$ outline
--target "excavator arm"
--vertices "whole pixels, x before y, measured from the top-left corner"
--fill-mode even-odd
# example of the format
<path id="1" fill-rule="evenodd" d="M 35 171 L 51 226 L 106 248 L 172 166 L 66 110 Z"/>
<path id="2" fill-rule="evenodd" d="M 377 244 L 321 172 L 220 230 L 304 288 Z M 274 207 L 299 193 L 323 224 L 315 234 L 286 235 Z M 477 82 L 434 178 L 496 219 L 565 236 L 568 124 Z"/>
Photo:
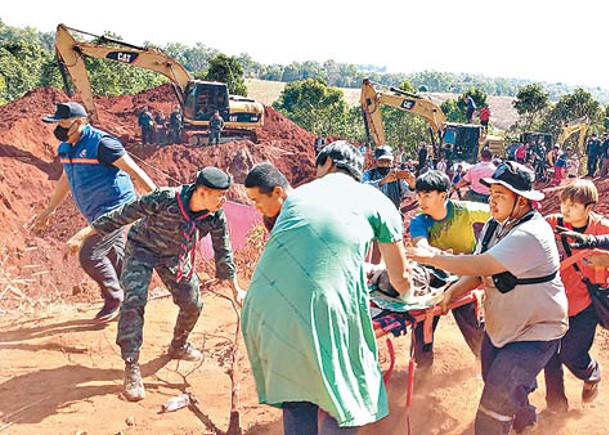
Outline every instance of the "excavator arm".
<path id="1" fill-rule="evenodd" d="M 585 116 L 575 120 L 568 123 L 564 125 L 558 138 L 557 143 L 562 147 L 568 139 L 574 134 L 579 133 L 577 144 L 577 150 L 583 151 L 584 142 L 589 128 L 588 118 Z"/>
<path id="2" fill-rule="evenodd" d="M 378 146 L 385 144 L 385 138 L 384 127 L 381 114 L 381 106 L 385 105 L 399 109 L 413 114 L 423 118 L 428 122 L 432 133 L 432 142 L 436 143 L 435 137 L 441 139 L 446 120 L 446 116 L 438 105 L 418 95 L 406 92 L 396 88 L 391 88 L 389 92 L 378 92 L 373 86 L 369 79 L 364 79 L 362 84 L 361 95 L 361 103 L 367 133 L 369 138 Z"/>
<path id="3" fill-rule="evenodd" d="M 61 67 L 67 71 L 73 83 L 94 123 L 98 123 L 99 121 L 93 99 L 90 82 L 84 61 L 84 56 L 111 60 L 154 71 L 166 76 L 174 85 L 180 104 L 183 105 L 184 91 L 192 78 L 187 70 L 180 64 L 162 52 L 152 49 L 139 47 L 106 37 L 98 37 L 102 41 L 112 43 L 121 47 L 83 42 L 79 42 L 72 36 L 71 31 L 83 34 L 89 33 L 76 30 L 61 24 L 57 27 L 55 46 L 57 57 Z"/>

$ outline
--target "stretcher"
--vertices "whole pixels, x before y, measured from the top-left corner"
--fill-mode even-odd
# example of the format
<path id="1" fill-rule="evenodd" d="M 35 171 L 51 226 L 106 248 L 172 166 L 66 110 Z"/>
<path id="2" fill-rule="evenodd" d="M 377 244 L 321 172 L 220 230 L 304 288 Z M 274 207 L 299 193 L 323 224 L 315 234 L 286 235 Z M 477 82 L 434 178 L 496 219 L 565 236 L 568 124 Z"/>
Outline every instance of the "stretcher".
<path id="1" fill-rule="evenodd" d="M 409 355 L 406 402 L 406 418 L 409 434 L 411 433 L 410 418 L 414 381 L 415 363 L 414 359 L 415 339 L 414 328 L 422 322 L 424 333 L 424 342 L 429 344 L 432 340 L 433 328 L 433 318 L 442 315 L 441 307 L 437 305 L 425 309 L 402 312 L 393 312 L 387 309 L 381 310 L 372 303 L 372 322 L 377 339 L 386 337 L 386 344 L 389 355 L 389 367 L 382 376 L 386 386 L 394 371 L 396 358 L 391 336 L 396 337 L 407 334 L 409 328 L 411 332 L 411 339 Z M 484 293 L 483 288 L 477 288 L 463 295 L 449 305 L 449 310 L 475 302 L 476 306 L 476 314 L 479 319 Z M 591 255 L 607 254 L 606 251 L 596 249 L 577 251 L 571 256 L 564 259 L 560 265 L 560 271 L 565 270 L 577 262 Z M 603 268 L 596 268 L 595 281 L 602 280 L 604 273 Z"/>

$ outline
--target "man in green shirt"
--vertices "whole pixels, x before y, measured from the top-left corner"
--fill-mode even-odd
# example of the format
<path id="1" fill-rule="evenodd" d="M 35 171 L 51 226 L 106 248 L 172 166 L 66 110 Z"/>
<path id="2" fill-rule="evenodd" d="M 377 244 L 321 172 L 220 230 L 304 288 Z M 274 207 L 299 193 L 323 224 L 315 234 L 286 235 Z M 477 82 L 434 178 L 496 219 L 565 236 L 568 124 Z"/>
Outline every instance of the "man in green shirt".
<path id="1" fill-rule="evenodd" d="M 326 146 L 316 159 L 318 179 L 295 189 L 287 196 L 253 276 L 242 314 L 243 335 L 252 367 L 260 402 L 283 408 L 285 434 L 317 433 L 317 411 L 321 408 L 330 415 L 324 420 L 321 432 L 336 431 L 346 434 L 356 433 L 356 428 L 378 420 L 388 414 L 387 398 L 377 360 L 375 335 L 371 324 L 364 260 L 372 239 L 377 238 L 392 284 L 401 293 L 407 295 L 411 292 L 410 268 L 404 256 L 402 237 L 403 226 L 398 212 L 389 199 L 373 187 L 360 184 L 364 158 L 350 143 L 339 141 Z"/>

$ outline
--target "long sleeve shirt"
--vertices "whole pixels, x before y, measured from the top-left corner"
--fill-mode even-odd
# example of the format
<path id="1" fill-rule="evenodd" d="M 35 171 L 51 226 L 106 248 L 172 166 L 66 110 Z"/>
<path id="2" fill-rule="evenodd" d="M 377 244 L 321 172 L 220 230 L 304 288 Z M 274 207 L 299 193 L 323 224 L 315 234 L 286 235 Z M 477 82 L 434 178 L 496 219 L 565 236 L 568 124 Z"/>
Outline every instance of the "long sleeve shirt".
<path id="1" fill-rule="evenodd" d="M 123 226 L 136 222 L 129 231 L 128 238 L 127 253 L 153 263 L 160 262 L 177 271 L 180 262 L 189 263 L 196 241 L 210 233 L 215 256 L 216 277 L 220 279 L 232 279 L 236 276 L 232 248 L 229 238 L 226 218 L 222 209 L 212 214 L 205 211 L 194 213 L 189 210 L 189 201 L 193 190 L 191 185 L 184 185 L 178 188 L 159 188 L 131 202 L 99 217 L 91 225 L 98 233 L 105 235 Z M 193 221 L 197 230 L 185 238 Z M 189 254 L 180 261 L 180 256 L 185 250 Z M 189 217 L 185 219 L 184 212 Z M 179 200 L 182 204 L 181 211 Z"/>

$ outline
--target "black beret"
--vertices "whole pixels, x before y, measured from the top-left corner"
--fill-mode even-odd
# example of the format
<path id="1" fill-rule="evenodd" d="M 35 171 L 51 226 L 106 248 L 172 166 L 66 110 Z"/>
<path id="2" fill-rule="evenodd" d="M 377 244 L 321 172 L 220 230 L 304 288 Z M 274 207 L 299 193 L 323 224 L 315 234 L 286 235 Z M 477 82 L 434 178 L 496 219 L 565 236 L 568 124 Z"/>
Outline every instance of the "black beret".
<path id="1" fill-rule="evenodd" d="M 205 186 L 214 189 L 225 190 L 229 188 L 232 182 L 231 177 L 223 171 L 218 168 L 214 167 L 206 167 L 197 173 L 197 177 L 195 183 L 196 186 Z"/>

